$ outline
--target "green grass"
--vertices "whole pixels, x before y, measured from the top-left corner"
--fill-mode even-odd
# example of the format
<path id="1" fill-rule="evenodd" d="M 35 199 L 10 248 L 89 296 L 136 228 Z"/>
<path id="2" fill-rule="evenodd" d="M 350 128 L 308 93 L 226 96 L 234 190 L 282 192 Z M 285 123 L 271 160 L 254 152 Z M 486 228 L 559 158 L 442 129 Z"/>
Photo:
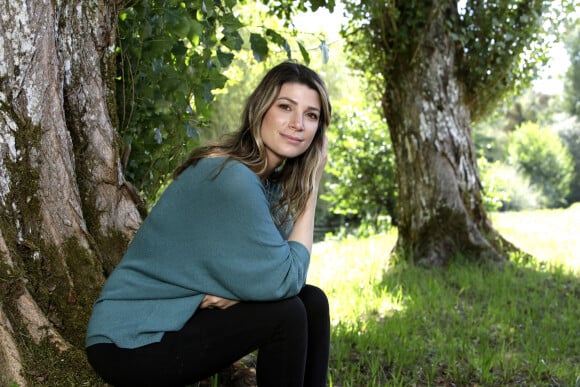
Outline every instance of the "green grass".
<path id="1" fill-rule="evenodd" d="M 330 378 L 330 386 L 580 386 L 580 211 L 579 205 L 566 210 L 542 211 L 493 215 L 494 224 L 499 231 L 523 250 L 537 256 L 537 260 L 522 255 L 512 257 L 513 265 L 499 270 L 460 261 L 447 268 L 430 270 L 409 265 L 389 265 L 389 253 L 396 240 L 396 233 L 360 240 L 350 240 L 319 243 L 314 249 L 308 282 L 323 287 L 330 298 L 332 324 Z"/>

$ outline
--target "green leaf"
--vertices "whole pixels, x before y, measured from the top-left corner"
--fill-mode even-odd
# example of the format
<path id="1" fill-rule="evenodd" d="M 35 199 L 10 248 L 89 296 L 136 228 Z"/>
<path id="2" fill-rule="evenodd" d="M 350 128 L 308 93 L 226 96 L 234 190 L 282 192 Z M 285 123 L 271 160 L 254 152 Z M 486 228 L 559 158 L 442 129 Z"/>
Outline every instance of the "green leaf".
<path id="1" fill-rule="evenodd" d="M 267 29 L 266 32 L 266 36 L 275 44 L 279 46 L 284 49 L 286 53 L 288 58 L 291 58 L 291 49 L 289 44 L 287 40 L 277 32 L 276 31 L 271 29 Z"/>
<path id="2" fill-rule="evenodd" d="M 237 5 L 237 0 L 226 0 L 225 3 L 226 7 L 231 10 L 232 9 Z"/>
<path id="3" fill-rule="evenodd" d="M 302 56 L 305 63 L 306 64 L 308 65 L 310 62 L 310 56 L 308 52 L 301 42 L 298 42 L 298 45 Z"/>
<path id="4" fill-rule="evenodd" d="M 190 19 L 188 16 L 180 14 L 176 12 L 168 12 L 164 15 L 167 25 L 167 31 L 173 34 L 180 38 L 188 37 L 190 30 Z"/>
<path id="5" fill-rule="evenodd" d="M 191 21 L 190 19 L 190 29 L 188 37 L 190 41 L 194 42 L 197 37 L 197 41 L 199 41 L 199 37 L 203 35 L 203 26 L 197 21 L 192 19 Z"/>
<path id="6" fill-rule="evenodd" d="M 228 79 L 225 75 L 221 74 L 219 71 L 215 70 L 208 74 L 207 78 L 211 84 L 212 89 L 216 89 L 223 88 Z"/>
<path id="7" fill-rule="evenodd" d="M 172 54 L 176 56 L 182 56 L 186 54 L 187 53 L 187 49 L 182 41 L 179 41 L 175 43 L 172 49 Z"/>
<path id="8" fill-rule="evenodd" d="M 322 8 L 327 8 L 330 12 L 334 12 L 335 2 L 334 0 L 310 0 L 311 8 L 311 9 L 314 13 L 317 9 Z"/>
<path id="9" fill-rule="evenodd" d="M 250 42 L 254 57 L 258 62 L 262 62 L 268 55 L 268 50 L 269 52 L 267 41 L 261 36 L 257 34 L 253 33 L 250 36 Z"/>
<path id="10" fill-rule="evenodd" d="M 242 48 L 243 43 L 243 39 L 237 31 L 226 35 L 221 39 L 221 43 L 225 46 L 231 50 L 238 51 Z"/>
<path id="11" fill-rule="evenodd" d="M 238 30 L 243 27 L 244 27 L 244 25 L 235 15 L 231 14 L 225 14 L 222 21 L 221 21 L 224 27 L 224 31 L 229 33 L 234 32 Z"/>
<path id="12" fill-rule="evenodd" d="M 222 67 L 228 67 L 232 62 L 234 58 L 234 54 L 224 52 L 218 49 L 217 53 L 217 57 L 219 62 Z"/>

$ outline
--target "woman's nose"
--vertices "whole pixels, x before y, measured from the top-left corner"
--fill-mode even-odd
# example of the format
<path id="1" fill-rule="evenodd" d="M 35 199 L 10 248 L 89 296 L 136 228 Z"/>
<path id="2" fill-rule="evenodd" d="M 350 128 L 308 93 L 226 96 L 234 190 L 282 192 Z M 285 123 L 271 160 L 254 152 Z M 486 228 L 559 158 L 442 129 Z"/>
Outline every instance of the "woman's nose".
<path id="1" fill-rule="evenodd" d="M 300 114 L 296 114 L 292 117 L 291 126 L 296 130 L 303 130 L 303 120 L 301 115 Z"/>

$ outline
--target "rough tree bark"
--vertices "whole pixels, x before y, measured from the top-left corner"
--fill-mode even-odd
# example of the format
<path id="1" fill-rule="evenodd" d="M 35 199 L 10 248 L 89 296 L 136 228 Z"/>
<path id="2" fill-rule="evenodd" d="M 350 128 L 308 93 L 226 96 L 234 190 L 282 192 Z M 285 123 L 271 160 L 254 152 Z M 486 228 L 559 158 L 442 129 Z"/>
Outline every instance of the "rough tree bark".
<path id="1" fill-rule="evenodd" d="M 0 43 L 0 385 L 79 385 L 97 381 L 84 360 L 84 334 L 92 304 L 107 274 L 118 261 L 141 220 L 137 207 L 124 181 L 119 159 L 119 143 L 115 128 L 114 78 L 115 70 L 115 32 L 112 26 L 116 16 L 115 2 L 100 0 L 79 1 L 1 0 Z"/>
<path id="2" fill-rule="evenodd" d="M 499 263 L 505 260 L 505 247 L 509 245 L 493 228 L 483 207 L 482 190 L 476 164 L 476 156 L 470 129 L 470 112 L 464 98 L 464 94 L 456 73 L 455 58 L 455 45 L 444 24 L 449 12 L 455 12 L 443 6 L 452 2 L 434 2 L 429 23 L 410 63 L 401 61 L 397 63 L 391 78 L 398 81 L 389 83 L 383 97 L 383 110 L 388 122 L 395 153 L 398 176 L 399 196 L 398 209 L 399 213 L 398 238 L 396 249 L 402 256 L 428 266 L 438 266 L 446 264 L 458 254 L 474 259 Z"/>

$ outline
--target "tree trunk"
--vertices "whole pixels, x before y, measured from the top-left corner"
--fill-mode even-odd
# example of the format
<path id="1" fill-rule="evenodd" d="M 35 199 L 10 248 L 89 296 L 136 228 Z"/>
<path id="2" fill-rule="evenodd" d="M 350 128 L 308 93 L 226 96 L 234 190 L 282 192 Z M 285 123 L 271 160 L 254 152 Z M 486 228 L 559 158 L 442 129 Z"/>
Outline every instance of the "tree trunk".
<path id="1" fill-rule="evenodd" d="M 500 262 L 505 260 L 501 246 L 506 243 L 492 227 L 484 208 L 470 126 L 470 112 L 463 98 L 463 91 L 456 75 L 455 56 L 455 46 L 444 25 L 446 19 L 444 6 L 434 5 L 434 11 L 411 63 L 398 63 L 392 78 L 398 81 L 389 84 L 383 98 L 383 109 L 388 122 L 396 157 L 399 191 L 399 233 L 396 249 L 403 257 L 428 266 L 444 265 L 459 254 L 467 258 Z"/>
<path id="2" fill-rule="evenodd" d="M 0 386 L 15 382 L 19 385 L 94 385 L 99 382 L 86 363 L 84 355 L 84 335 L 92 304 L 101 288 L 106 274 L 114 267 L 141 221 L 137 206 L 123 178 L 119 154 L 120 144 L 116 132 L 114 92 L 115 60 L 115 35 L 113 26 L 117 13 L 114 2 L 101 0 L 57 2 L 32 0 L 15 1 L 1 0 L 0 41 L 0 339 Z"/>

